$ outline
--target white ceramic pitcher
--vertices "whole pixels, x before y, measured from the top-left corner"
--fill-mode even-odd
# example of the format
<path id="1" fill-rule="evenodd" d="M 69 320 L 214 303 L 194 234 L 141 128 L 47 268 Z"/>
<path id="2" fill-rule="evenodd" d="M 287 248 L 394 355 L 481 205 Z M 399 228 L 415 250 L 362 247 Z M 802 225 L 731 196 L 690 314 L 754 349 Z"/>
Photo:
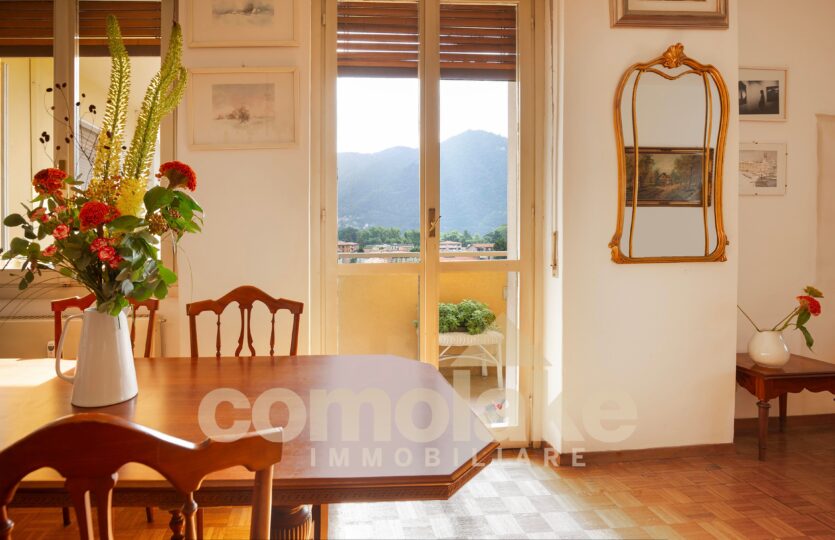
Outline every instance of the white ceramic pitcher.
<path id="1" fill-rule="evenodd" d="M 123 311 L 116 317 L 97 311 L 95 307 L 90 307 L 80 314 L 73 315 L 67 318 L 55 354 L 55 369 L 58 377 L 73 384 L 71 404 L 80 407 L 102 407 L 126 401 L 137 395 L 138 391 L 133 354 L 127 319 Z M 83 325 L 78 351 L 78 358 L 75 376 L 71 377 L 63 374 L 60 369 L 60 362 L 69 321 L 83 316 Z"/>

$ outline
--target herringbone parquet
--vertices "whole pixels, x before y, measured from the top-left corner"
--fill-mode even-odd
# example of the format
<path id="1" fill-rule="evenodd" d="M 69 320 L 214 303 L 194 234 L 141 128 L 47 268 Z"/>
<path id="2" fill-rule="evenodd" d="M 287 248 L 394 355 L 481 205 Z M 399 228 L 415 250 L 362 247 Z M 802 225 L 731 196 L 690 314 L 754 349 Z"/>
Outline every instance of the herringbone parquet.
<path id="1" fill-rule="evenodd" d="M 542 464 L 541 454 L 529 452 L 530 461 L 506 456 L 492 464 L 449 501 L 331 505 L 330 538 L 805 538 L 835 539 L 835 426 L 792 427 L 790 418 L 787 434 L 770 433 L 768 462 L 756 461 L 756 436 L 752 430 L 737 435 L 736 453 L 718 456 L 653 460 L 554 470 Z M 38 510 L 11 509 L 17 523 L 15 539 L 77 538 L 76 527 L 62 528 L 58 509 Z M 167 514 L 157 510 L 157 524 L 145 524 L 143 509 L 119 509 L 116 513 L 116 537 L 133 539 L 164 538 Z M 245 538 L 248 529 L 249 511 L 242 509 L 206 509 L 205 538 Z"/>

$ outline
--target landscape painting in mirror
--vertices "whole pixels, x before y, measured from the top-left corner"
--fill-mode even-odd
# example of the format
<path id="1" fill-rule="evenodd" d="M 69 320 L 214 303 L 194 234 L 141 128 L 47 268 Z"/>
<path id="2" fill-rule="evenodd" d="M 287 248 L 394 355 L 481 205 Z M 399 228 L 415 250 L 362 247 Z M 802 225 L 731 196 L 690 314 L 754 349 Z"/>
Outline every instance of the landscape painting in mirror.
<path id="1" fill-rule="evenodd" d="M 704 150 L 700 148 L 655 147 L 655 148 L 639 148 L 639 185 L 637 206 L 685 206 L 702 207 L 704 194 L 703 184 Z M 633 206 L 633 190 L 635 171 L 635 147 L 625 147 L 626 187 L 625 206 Z M 714 151 L 711 147 L 708 159 L 708 177 L 707 206 L 712 205 L 712 192 Z"/>

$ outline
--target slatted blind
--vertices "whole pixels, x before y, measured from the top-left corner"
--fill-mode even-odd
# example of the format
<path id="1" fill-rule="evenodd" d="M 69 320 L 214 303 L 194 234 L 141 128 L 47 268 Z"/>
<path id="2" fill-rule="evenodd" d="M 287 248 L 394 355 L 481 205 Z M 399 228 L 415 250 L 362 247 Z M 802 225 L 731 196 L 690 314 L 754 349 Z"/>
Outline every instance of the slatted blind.
<path id="1" fill-rule="evenodd" d="M 417 77 L 418 51 L 418 12 L 416 3 L 374 2 L 347 2 L 338 2 L 337 55 L 338 75 L 343 76 Z M 514 5 L 458 5 L 442 4 L 440 45 L 441 57 L 441 76 L 445 79 L 494 80 L 513 81 L 516 77 L 516 13 Z"/>
<path id="2" fill-rule="evenodd" d="M 159 1 L 106 1 L 80 0 L 79 5 L 79 35 L 82 54 L 107 54 L 106 45 L 105 22 L 107 14 L 117 15 L 125 43 L 131 53 L 159 53 L 161 33 L 161 5 Z M 53 0 L 0 0 L 0 55 L 51 56 L 53 29 Z"/>

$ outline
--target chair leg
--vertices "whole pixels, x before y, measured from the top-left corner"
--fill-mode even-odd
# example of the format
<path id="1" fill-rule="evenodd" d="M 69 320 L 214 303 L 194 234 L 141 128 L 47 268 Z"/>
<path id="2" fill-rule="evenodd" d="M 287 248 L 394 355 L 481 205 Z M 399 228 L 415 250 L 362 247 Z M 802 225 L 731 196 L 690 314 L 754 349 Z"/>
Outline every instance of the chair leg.
<path id="1" fill-rule="evenodd" d="M 71 510 L 67 507 L 62 507 L 62 512 L 63 526 L 67 527 L 71 524 L 70 511 Z"/>
<path id="2" fill-rule="evenodd" d="M 321 505 L 312 505 L 311 509 L 312 513 L 313 527 L 313 540 L 326 540 L 328 537 L 328 506 L 326 503 Z"/>
<path id="3" fill-rule="evenodd" d="M 146 519 L 148 523 L 153 523 L 154 521 L 153 509 L 150 507 L 146 507 L 145 509 L 146 515 Z"/>
<path id="4" fill-rule="evenodd" d="M 204 532 L 203 530 L 204 524 L 203 517 L 203 509 L 198 507 L 196 514 L 196 535 L 198 540 L 203 540 L 203 536 Z"/>

